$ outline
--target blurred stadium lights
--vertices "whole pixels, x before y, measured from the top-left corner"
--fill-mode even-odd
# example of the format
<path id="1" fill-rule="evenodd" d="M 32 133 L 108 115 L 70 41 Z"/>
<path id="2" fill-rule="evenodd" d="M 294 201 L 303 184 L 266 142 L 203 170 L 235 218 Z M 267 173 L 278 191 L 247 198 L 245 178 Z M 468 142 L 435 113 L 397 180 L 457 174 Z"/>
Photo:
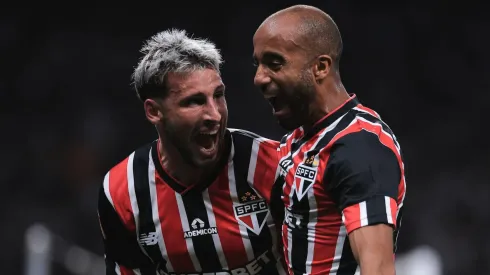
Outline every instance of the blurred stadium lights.
<path id="1" fill-rule="evenodd" d="M 52 232 L 42 224 L 34 224 L 26 230 L 25 237 L 25 258 L 24 275 L 51 275 L 51 267 L 53 262 L 60 264 L 73 275 L 96 275 L 105 274 L 105 266 L 104 259 L 100 256 L 85 249 L 66 240 Z"/>

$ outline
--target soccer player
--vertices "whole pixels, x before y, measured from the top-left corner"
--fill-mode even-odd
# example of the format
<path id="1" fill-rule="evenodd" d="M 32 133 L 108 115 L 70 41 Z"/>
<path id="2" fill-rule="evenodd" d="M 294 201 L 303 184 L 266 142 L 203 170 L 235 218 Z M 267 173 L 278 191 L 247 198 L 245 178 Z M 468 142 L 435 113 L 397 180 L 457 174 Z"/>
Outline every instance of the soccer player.
<path id="1" fill-rule="evenodd" d="M 158 139 L 134 151 L 106 174 L 100 191 L 98 212 L 104 241 L 107 274 L 285 274 L 280 261 L 282 254 L 276 250 L 276 230 L 268 208 L 271 187 L 277 164 L 277 143 L 242 130 L 227 129 L 227 106 L 225 98 L 225 87 L 220 76 L 221 55 L 213 43 L 206 39 L 192 38 L 183 30 L 167 30 L 157 34 L 147 41 L 141 50 L 144 54 L 133 75 L 135 89 L 143 104 L 147 119 L 155 126 L 159 135 Z"/>
<path id="2" fill-rule="evenodd" d="M 339 62 L 342 51 L 342 40 L 339 30 L 330 16 L 315 7 L 299 5 L 281 10 L 267 18 L 260 26 L 253 37 L 254 53 L 257 69 L 254 81 L 273 108 L 274 114 L 281 126 L 292 132 L 284 136 L 279 147 L 280 159 L 273 193 L 278 192 L 285 219 L 282 232 L 285 249 L 285 258 L 291 274 L 335 274 L 390 275 L 395 274 L 394 256 L 396 240 L 400 224 L 405 190 L 404 166 L 399 145 L 393 133 L 376 112 L 362 105 L 356 96 L 347 93 L 339 74 Z"/>

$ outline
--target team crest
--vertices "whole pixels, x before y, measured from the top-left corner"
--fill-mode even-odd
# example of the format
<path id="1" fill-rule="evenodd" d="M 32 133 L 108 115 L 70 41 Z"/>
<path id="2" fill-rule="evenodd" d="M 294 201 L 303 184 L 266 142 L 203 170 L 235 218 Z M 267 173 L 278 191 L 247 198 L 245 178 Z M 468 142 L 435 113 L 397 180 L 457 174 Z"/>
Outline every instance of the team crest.
<path id="1" fill-rule="evenodd" d="M 293 185 L 294 190 L 296 195 L 299 202 L 304 197 L 307 192 L 313 185 L 316 179 L 318 162 L 314 155 L 308 157 L 305 161 L 296 168 Z"/>
<path id="2" fill-rule="evenodd" d="M 266 223 L 269 213 L 267 204 L 265 200 L 250 192 L 246 192 L 244 195 L 239 198 L 241 204 L 234 206 L 235 216 L 240 224 L 244 226 L 257 235 L 259 235 L 262 229 Z"/>

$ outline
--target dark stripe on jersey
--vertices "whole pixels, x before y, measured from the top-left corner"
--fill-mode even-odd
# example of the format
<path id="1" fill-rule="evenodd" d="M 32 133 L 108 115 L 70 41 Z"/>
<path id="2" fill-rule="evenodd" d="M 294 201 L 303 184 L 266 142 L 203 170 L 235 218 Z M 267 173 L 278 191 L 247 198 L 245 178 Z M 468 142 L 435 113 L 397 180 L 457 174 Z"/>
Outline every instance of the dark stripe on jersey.
<path id="1" fill-rule="evenodd" d="M 285 217 L 284 204 L 281 197 L 283 192 L 282 188 L 284 184 L 284 177 L 280 176 L 278 176 L 272 187 L 269 208 L 272 216 L 276 225 L 282 225 L 284 217 Z"/>
<path id="2" fill-rule="evenodd" d="M 152 207 L 149 186 L 149 177 L 148 172 L 150 151 L 152 147 L 148 146 L 135 151 L 133 161 L 133 172 L 135 193 L 139 210 L 139 234 L 148 234 L 156 232 L 155 225 L 153 219 Z M 147 253 L 156 265 L 166 271 L 166 263 L 161 254 L 158 244 L 155 245 L 143 246 Z M 156 151 L 156 147 L 152 149 Z"/>
<path id="3" fill-rule="evenodd" d="M 308 253 L 308 231 L 307 226 L 309 219 L 309 210 L 310 210 L 308 198 L 306 194 L 301 201 L 298 201 L 297 195 L 292 197 L 292 202 L 295 214 L 300 214 L 303 218 L 301 221 L 294 221 L 297 226 L 299 222 L 299 226 L 290 232 L 292 236 L 291 246 L 293 249 L 291 253 L 291 263 L 295 268 L 294 272 L 297 273 L 302 274 L 306 273 L 306 264 Z M 302 211 L 297 211 L 298 208 Z"/>
<path id="4" fill-rule="evenodd" d="M 254 140 L 257 136 L 243 131 L 235 131 L 243 134 L 234 136 L 232 131 L 233 142 L 235 153 L 233 158 L 234 168 L 236 187 L 238 199 L 240 203 L 247 203 L 253 201 L 253 198 L 259 198 L 258 194 L 251 188 L 247 180 L 251 156 L 251 153 Z M 247 228 L 247 232 L 250 240 L 255 257 L 257 257 L 268 249 L 272 247 L 272 236 L 266 223 L 259 234 L 261 235 L 257 235 Z M 257 217 L 261 222 L 265 217 L 265 213 L 257 213 Z M 262 241 L 267 239 L 267 242 Z"/>
<path id="5" fill-rule="evenodd" d="M 156 273 L 157 269 L 156 271 L 154 267 L 142 267 L 144 268 L 140 268 L 139 270 L 141 274 L 142 275 L 154 275 L 159 273 Z"/>
<path id="6" fill-rule="evenodd" d="M 370 225 L 379 224 L 379 223 L 384 224 L 388 224 L 388 219 L 386 214 L 382 215 L 378 215 L 373 217 L 372 213 L 386 213 L 386 206 L 385 197 L 383 196 L 376 196 L 366 201 L 366 209 L 368 221 Z"/>
<path id="7" fill-rule="evenodd" d="M 211 272 L 222 269 L 211 233 L 206 235 L 200 235 L 191 237 L 193 242 L 194 252 L 202 268 L 203 272 Z M 192 222 L 197 218 L 201 220 L 204 224 L 203 229 L 209 228 L 209 221 L 206 209 L 202 195 L 200 192 L 190 192 L 182 196 L 183 203 L 189 224 L 190 230 L 195 230 L 192 226 Z M 198 223 L 196 229 L 200 229 Z M 192 251 L 188 252 L 192 254 Z"/>
<path id="8" fill-rule="evenodd" d="M 104 244 L 107 262 L 110 266 L 108 270 L 111 268 L 115 269 L 115 265 L 112 261 L 118 262 L 120 264 L 129 268 L 136 268 L 142 265 L 152 265 L 150 260 L 141 250 L 134 233 L 127 230 L 120 218 L 110 203 L 105 195 L 103 188 L 101 188 L 99 194 L 99 200 L 98 211 L 102 228 L 108 239 L 104 239 Z"/>
<path id="9" fill-rule="evenodd" d="M 106 263 L 106 275 L 117 275 L 116 271 L 115 270 L 116 266 L 114 262 L 110 260 L 109 261 L 106 257 L 105 261 Z"/>
<path id="10" fill-rule="evenodd" d="M 343 247 L 339 265 L 338 270 L 336 274 L 339 275 L 354 275 L 356 271 L 357 267 L 357 263 L 354 257 L 352 250 L 350 246 L 350 242 L 348 237 L 346 237 L 345 240 Z"/>

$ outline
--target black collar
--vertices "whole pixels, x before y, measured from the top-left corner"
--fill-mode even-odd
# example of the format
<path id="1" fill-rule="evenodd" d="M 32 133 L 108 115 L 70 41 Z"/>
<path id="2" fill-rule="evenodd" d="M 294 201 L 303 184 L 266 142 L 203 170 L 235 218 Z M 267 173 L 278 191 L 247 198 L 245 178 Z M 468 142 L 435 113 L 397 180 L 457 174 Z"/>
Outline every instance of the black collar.
<path id="1" fill-rule="evenodd" d="M 329 113 L 314 124 L 312 128 L 304 135 L 304 140 L 308 140 L 318 133 L 318 132 L 327 127 L 338 119 L 360 103 L 355 94 L 351 94 L 349 99 L 336 109 Z"/>

